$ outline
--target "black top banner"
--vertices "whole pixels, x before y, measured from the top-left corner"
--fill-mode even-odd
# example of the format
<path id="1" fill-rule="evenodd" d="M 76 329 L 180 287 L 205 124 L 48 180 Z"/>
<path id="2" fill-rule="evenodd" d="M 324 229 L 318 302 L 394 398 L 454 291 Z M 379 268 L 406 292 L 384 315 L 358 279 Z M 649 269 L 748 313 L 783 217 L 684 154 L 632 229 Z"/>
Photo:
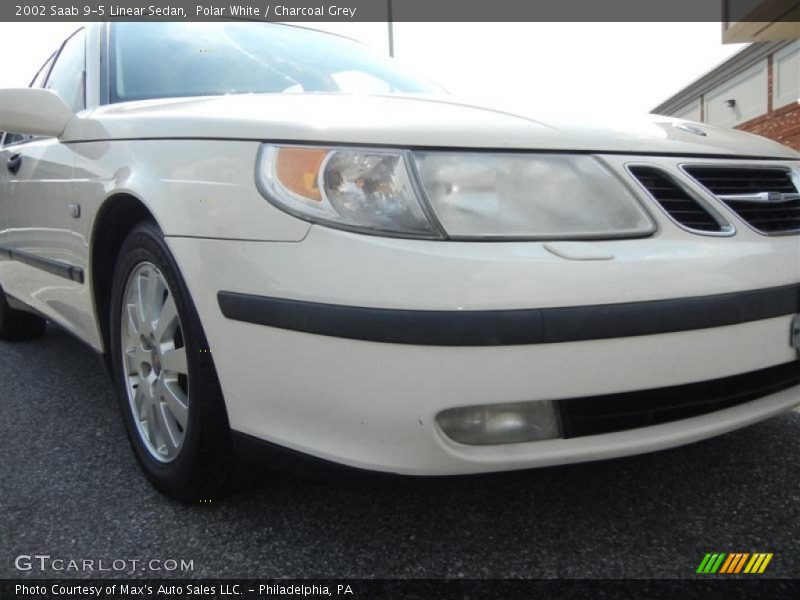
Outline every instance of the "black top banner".
<path id="1" fill-rule="evenodd" d="M 540 22 L 741 22 L 770 22 L 781 21 L 800 23 L 800 0 L 473 0 L 204 0 L 51 0 L 42 2 L 33 0 L 1 0 L 0 5 L 0 21 L 81 21 L 136 20 L 206 21 L 236 19 L 312 22 L 320 21 L 481 22 L 517 21 Z"/>

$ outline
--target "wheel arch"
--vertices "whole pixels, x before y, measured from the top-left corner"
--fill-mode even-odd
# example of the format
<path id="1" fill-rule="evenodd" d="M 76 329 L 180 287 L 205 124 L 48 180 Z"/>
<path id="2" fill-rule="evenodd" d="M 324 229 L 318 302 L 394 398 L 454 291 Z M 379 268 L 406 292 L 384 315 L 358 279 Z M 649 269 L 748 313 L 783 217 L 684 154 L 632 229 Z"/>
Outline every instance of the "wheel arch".
<path id="1" fill-rule="evenodd" d="M 140 197 L 127 191 L 119 191 L 108 196 L 98 210 L 93 224 L 90 245 L 90 260 L 89 279 L 91 292 L 102 343 L 104 360 L 109 368 L 110 355 L 109 351 L 110 333 L 110 307 L 114 269 L 123 243 L 129 232 L 141 221 L 149 219 L 159 224 L 153 212 Z"/>

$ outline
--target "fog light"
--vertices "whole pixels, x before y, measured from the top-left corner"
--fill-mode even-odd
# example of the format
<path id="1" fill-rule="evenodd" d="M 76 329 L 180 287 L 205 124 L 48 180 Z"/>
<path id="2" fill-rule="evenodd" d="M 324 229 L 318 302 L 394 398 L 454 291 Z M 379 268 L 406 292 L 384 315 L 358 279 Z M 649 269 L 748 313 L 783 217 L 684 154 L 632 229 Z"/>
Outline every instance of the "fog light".
<path id="1" fill-rule="evenodd" d="M 555 407 L 551 401 L 535 401 L 529 402 L 500 404 L 452 408 L 439 413 L 436 418 L 438 425 L 447 436 L 456 442 L 473 445 L 485 445 L 523 442 L 558 438 L 561 434 Z"/>

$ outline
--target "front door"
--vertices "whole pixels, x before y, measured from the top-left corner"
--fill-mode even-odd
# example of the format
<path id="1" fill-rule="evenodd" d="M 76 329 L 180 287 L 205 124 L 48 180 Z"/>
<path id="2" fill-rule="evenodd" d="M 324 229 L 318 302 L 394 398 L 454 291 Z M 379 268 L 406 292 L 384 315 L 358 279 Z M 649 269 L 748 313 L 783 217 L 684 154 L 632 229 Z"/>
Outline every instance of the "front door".
<path id="1" fill-rule="evenodd" d="M 7 258 L 10 253 L 12 259 L 0 262 L 0 283 L 7 294 L 25 303 L 80 335 L 85 328 L 94 329 L 90 310 L 81 315 L 74 307 L 88 304 L 79 300 L 87 293 L 82 271 L 76 267 L 86 252 L 84 239 L 73 232 L 73 220 L 79 216 L 72 179 L 76 155 L 71 146 L 53 138 L 36 138 L 18 135 L 6 135 L 6 142 L 0 150 L 0 247 Z M 76 113 L 85 106 L 85 31 L 79 30 L 63 44 L 46 76 L 44 86 L 59 94 Z"/>

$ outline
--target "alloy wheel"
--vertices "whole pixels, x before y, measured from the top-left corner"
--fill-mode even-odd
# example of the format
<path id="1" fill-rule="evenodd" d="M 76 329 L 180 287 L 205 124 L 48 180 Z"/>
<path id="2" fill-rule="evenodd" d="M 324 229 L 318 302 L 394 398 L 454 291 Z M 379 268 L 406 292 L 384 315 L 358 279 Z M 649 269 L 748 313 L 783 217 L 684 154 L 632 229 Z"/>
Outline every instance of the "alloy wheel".
<path id="1" fill-rule="evenodd" d="M 136 266 L 129 276 L 123 297 L 121 327 L 123 370 L 129 403 L 140 438 L 152 457 L 161 462 L 170 462 L 178 456 L 185 438 L 190 408 L 187 357 L 182 328 L 173 296 L 163 275 L 155 265 L 146 261 Z"/>

